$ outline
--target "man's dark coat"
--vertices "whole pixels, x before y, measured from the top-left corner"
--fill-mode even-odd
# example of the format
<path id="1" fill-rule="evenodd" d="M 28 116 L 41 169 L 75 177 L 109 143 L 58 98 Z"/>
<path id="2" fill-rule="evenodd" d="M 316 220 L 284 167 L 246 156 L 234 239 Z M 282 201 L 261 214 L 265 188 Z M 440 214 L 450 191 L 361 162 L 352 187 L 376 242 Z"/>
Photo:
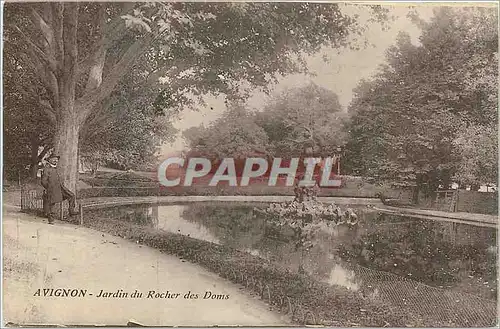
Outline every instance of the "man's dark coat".
<path id="1" fill-rule="evenodd" d="M 63 201 L 62 189 L 61 184 L 61 180 L 57 168 L 52 167 L 49 165 L 44 168 L 41 179 L 42 186 L 46 189 L 47 195 L 47 200 L 48 204 L 51 204 Z"/>

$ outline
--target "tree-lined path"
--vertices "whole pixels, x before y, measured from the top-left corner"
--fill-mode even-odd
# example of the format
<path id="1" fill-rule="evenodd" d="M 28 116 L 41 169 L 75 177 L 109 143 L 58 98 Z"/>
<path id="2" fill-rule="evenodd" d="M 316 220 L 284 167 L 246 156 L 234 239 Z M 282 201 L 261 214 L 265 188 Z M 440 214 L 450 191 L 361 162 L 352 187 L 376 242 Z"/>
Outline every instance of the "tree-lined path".
<path id="1" fill-rule="evenodd" d="M 201 267 L 126 240 L 74 225 L 59 224 L 54 226 L 48 225 L 39 218 L 19 212 L 19 207 L 4 203 L 3 215 L 4 299 L 4 322 L 28 324 L 106 324 L 125 325 L 131 319 L 145 325 L 183 325 L 187 326 L 216 325 L 274 326 L 287 324 L 287 320 L 268 310 L 264 303 L 242 292 L 239 287 L 209 272 Z M 143 292 L 145 298 L 149 290 L 181 293 L 178 299 L 158 299 L 96 298 L 102 288 L 113 293 L 120 289 L 133 292 L 135 288 Z M 94 295 L 82 298 L 54 297 L 39 297 L 33 296 L 37 290 L 50 288 L 85 289 Z M 189 291 L 202 294 L 207 290 L 220 294 L 229 294 L 229 300 L 189 300 L 181 298 Z"/>

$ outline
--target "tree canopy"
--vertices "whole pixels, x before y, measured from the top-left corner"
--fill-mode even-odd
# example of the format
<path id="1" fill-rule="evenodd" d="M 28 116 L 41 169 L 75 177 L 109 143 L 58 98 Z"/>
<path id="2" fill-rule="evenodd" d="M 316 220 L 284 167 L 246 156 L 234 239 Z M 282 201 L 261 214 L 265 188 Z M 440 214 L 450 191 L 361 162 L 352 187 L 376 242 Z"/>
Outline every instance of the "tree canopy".
<path id="1" fill-rule="evenodd" d="M 212 123 L 207 127 L 192 127 L 184 132 L 184 138 L 188 141 L 191 151 L 201 155 L 202 154 L 213 159 L 231 158 L 240 159 L 248 157 L 257 154 L 269 154 L 270 150 L 268 146 L 268 137 L 264 129 L 256 124 L 254 114 L 250 112 L 241 105 L 237 104 L 229 107 L 227 111 L 223 113 L 222 117 Z"/>
<path id="2" fill-rule="evenodd" d="M 439 185 L 448 186 L 453 179 L 460 180 L 464 178 L 463 170 L 472 162 L 495 167 L 499 166 L 496 157 L 484 157 L 481 152 L 471 152 L 471 145 L 478 145 L 479 140 L 487 140 L 491 150 L 496 143 L 491 138 L 497 126 L 497 115 L 498 37 L 496 12 L 490 8 L 458 8 L 444 7 L 435 10 L 434 17 L 428 22 L 414 18 L 422 29 L 419 46 L 412 44 L 408 35 L 400 34 L 396 44 L 387 51 L 387 63 L 372 80 L 362 82 L 355 91 L 355 96 L 349 108 L 351 118 L 346 130 L 350 132 L 346 159 L 349 170 L 359 174 L 412 183 L 425 184 L 433 191 Z M 467 181 L 496 181 L 496 174 L 490 169 L 487 178 L 474 170 L 467 170 Z M 472 161 L 469 157 L 479 157 L 483 157 Z"/>
<path id="3" fill-rule="evenodd" d="M 346 114 L 341 108 L 337 95 L 333 92 L 314 84 L 310 84 L 303 87 L 289 89 L 279 94 L 275 95 L 261 111 L 251 112 L 240 104 L 231 106 L 227 111 L 223 113 L 221 118 L 213 122 L 207 127 L 193 127 L 184 132 L 184 137 L 193 151 L 202 152 L 215 158 L 231 157 L 238 158 L 261 154 L 278 157 L 291 157 L 302 156 L 306 148 L 311 148 L 316 155 L 331 156 L 335 153 L 336 147 L 341 146 L 345 137 L 342 124 Z"/>
<path id="4" fill-rule="evenodd" d="M 89 119 L 99 113 L 105 117 L 111 113 L 113 104 L 109 100 L 127 75 L 140 75 L 148 81 L 142 86 L 155 90 L 150 95 L 155 108 L 159 111 L 191 102 L 206 93 L 224 93 L 234 98 L 241 94 L 241 82 L 253 86 L 265 86 L 275 75 L 307 71 L 303 56 L 315 52 L 324 46 L 342 47 L 348 45 L 348 36 L 361 28 L 355 18 L 342 13 L 339 4 L 315 3 L 192 3 L 188 2 L 110 3 L 49 2 L 45 3 L 9 3 L 5 5 L 4 30 L 10 42 L 20 44 L 17 60 L 22 67 L 33 72 L 36 79 L 32 79 L 39 91 L 28 90 L 36 101 L 39 109 L 53 128 L 52 145 L 61 158 L 63 176 L 71 189 L 75 188 L 79 143 L 101 118 Z M 384 18 L 384 11 L 378 6 L 373 6 L 376 19 Z"/>

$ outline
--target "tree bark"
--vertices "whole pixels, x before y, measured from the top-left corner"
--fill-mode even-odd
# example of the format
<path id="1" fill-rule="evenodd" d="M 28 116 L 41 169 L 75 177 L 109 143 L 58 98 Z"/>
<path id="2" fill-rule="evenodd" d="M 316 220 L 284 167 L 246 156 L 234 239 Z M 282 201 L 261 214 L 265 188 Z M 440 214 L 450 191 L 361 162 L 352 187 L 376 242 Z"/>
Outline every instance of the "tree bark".
<path id="1" fill-rule="evenodd" d="M 54 144 L 56 152 L 61 158 L 59 165 L 62 171 L 60 173 L 65 184 L 71 191 L 76 192 L 76 182 L 78 170 L 78 159 L 79 127 L 75 122 L 76 120 L 76 114 L 74 110 L 67 112 L 56 130 L 54 138 Z"/>
<path id="2" fill-rule="evenodd" d="M 36 180 L 38 171 L 38 161 L 39 163 L 38 152 L 39 144 L 37 138 L 33 138 L 31 142 L 31 154 L 30 177 L 31 179 Z"/>

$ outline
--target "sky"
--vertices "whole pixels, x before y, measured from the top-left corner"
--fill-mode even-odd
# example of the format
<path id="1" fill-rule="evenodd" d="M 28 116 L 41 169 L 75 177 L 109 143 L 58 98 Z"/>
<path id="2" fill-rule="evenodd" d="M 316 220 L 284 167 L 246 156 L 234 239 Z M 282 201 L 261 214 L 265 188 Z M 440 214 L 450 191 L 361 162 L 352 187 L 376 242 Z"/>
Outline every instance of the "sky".
<path id="1" fill-rule="evenodd" d="M 411 8 L 406 4 L 391 4 L 391 6 L 383 6 L 390 10 L 390 14 L 396 19 L 390 23 L 390 29 L 383 31 L 379 24 L 370 24 L 364 36 L 369 40 L 371 46 L 357 51 L 345 49 L 340 52 L 336 49 L 325 49 L 313 56 L 307 57 L 307 63 L 310 71 L 314 73 L 313 77 L 298 74 L 280 78 L 278 84 L 272 86 L 270 96 L 260 92 L 255 92 L 246 103 L 249 108 L 258 109 L 263 107 L 269 97 L 287 88 L 304 86 L 312 82 L 318 85 L 331 90 L 337 94 L 343 107 L 347 107 L 353 95 L 353 90 L 362 79 L 368 79 L 376 72 L 379 65 L 384 63 L 386 49 L 394 44 L 399 31 L 404 31 L 410 35 L 413 43 L 417 44 L 421 32 L 410 20 L 407 15 Z M 174 121 L 174 125 L 179 131 L 175 142 L 163 144 L 160 153 L 161 160 L 185 148 L 186 145 L 182 137 L 182 131 L 194 126 L 198 126 L 202 124 L 206 126 L 221 116 L 226 109 L 223 97 L 206 97 L 206 106 L 196 111 L 187 110 L 183 111 L 178 119 Z M 414 8 L 422 19 L 430 19 L 434 5 L 428 4 L 418 4 Z M 345 9 L 346 13 L 359 14 L 361 21 L 367 17 L 367 9 L 361 5 L 347 5 Z M 326 56 L 328 59 L 327 63 L 322 59 Z"/>

